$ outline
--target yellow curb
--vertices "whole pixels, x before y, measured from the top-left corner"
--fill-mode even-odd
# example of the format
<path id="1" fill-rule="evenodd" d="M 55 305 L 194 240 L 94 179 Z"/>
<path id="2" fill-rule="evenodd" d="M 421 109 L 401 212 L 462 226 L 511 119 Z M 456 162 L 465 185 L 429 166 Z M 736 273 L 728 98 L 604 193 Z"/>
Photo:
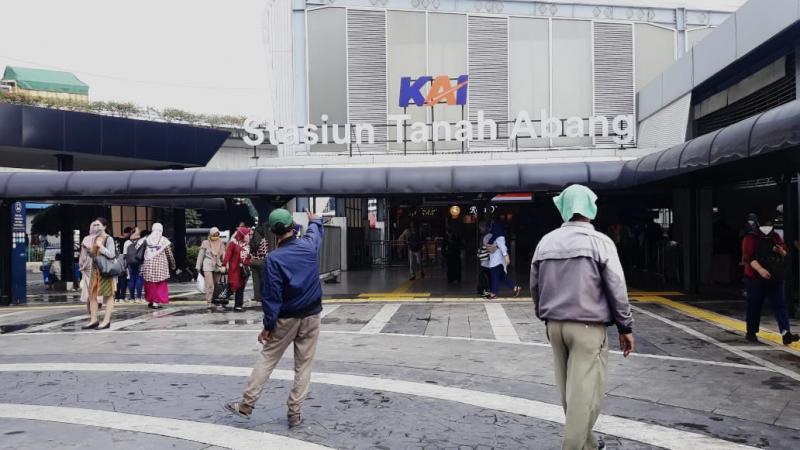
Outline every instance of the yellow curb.
<path id="1" fill-rule="evenodd" d="M 370 297 L 368 298 L 329 298 L 323 299 L 323 304 L 348 303 L 358 303 L 362 304 L 373 303 L 390 303 L 394 302 L 413 303 L 493 303 L 530 302 L 530 299 L 524 298 L 499 298 L 491 301 L 481 297 L 431 297 L 427 298 L 417 297 Z"/>
<path id="2" fill-rule="evenodd" d="M 650 295 L 657 296 L 682 296 L 686 294 L 676 291 L 652 291 L 632 290 L 628 292 L 630 296 Z"/>
<path id="3" fill-rule="evenodd" d="M 409 280 L 407 280 L 399 286 L 393 291 L 393 293 L 398 294 L 407 292 L 411 287 L 413 283 L 413 281 Z"/>
<path id="4" fill-rule="evenodd" d="M 430 297 L 432 293 L 402 293 L 392 292 L 390 293 L 363 293 L 358 295 L 358 298 L 384 297 L 410 297 L 414 298 L 421 297 Z"/>
<path id="5" fill-rule="evenodd" d="M 645 295 L 643 296 L 636 296 L 635 299 L 641 302 L 659 304 L 683 313 L 692 317 L 716 324 L 731 330 L 746 333 L 746 323 L 740 320 L 704 309 L 658 296 L 654 295 Z M 784 347 L 780 334 L 771 330 L 761 328 L 758 337 Z M 800 343 L 793 343 L 787 347 L 794 349 L 800 350 Z"/>

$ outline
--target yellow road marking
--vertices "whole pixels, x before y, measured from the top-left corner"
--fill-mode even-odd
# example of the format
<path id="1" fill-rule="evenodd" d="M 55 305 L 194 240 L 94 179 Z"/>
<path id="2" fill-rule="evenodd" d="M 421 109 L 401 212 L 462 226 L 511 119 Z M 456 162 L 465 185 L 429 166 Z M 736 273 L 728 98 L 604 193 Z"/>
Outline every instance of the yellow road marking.
<path id="1" fill-rule="evenodd" d="M 520 298 L 501 298 L 491 301 L 481 297 L 366 297 L 362 298 L 329 298 L 323 299 L 323 304 L 348 303 L 388 303 L 395 302 L 418 303 L 480 303 L 484 302 L 495 303 L 524 302 L 530 302 L 530 299 Z"/>
<path id="2" fill-rule="evenodd" d="M 746 333 L 746 323 L 737 319 L 684 303 L 672 300 L 656 295 L 631 295 L 632 298 L 644 303 L 654 303 L 659 304 L 683 313 L 689 316 L 719 325 L 724 328 L 743 333 Z M 771 330 L 761 328 L 758 334 L 758 337 L 776 344 L 783 346 L 782 338 L 780 334 Z M 794 343 L 789 346 L 790 348 L 800 350 L 800 344 Z"/>
<path id="3" fill-rule="evenodd" d="M 363 293 L 358 295 L 359 298 L 387 297 L 410 297 L 414 298 L 421 297 L 430 297 L 432 293 L 421 293 L 399 292 L 401 293 L 394 292 L 389 293 Z"/>
<path id="4" fill-rule="evenodd" d="M 414 282 L 410 280 L 407 280 L 391 292 L 396 294 L 399 293 L 403 293 L 408 291 Z"/>

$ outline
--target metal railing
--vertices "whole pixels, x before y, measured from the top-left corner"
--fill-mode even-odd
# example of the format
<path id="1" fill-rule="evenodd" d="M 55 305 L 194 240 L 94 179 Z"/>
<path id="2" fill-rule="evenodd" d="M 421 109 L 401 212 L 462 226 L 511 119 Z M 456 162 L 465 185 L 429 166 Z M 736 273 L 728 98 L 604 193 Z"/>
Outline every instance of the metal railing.
<path id="1" fill-rule="evenodd" d="M 368 242 L 368 249 L 371 266 L 375 268 L 400 267 L 404 267 L 408 265 L 408 247 L 407 242 L 396 240 L 376 240 Z M 426 240 L 422 248 L 422 262 L 439 262 L 441 253 L 440 250 L 441 238 L 435 238 Z"/>
<path id="2" fill-rule="evenodd" d="M 322 246 L 320 250 L 319 261 L 319 269 L 321 278 L 326 279 L 335 278 L 341 272 L 342 230 L 340 227 L 330 226 L 324 226 L 324 236 Z"/>

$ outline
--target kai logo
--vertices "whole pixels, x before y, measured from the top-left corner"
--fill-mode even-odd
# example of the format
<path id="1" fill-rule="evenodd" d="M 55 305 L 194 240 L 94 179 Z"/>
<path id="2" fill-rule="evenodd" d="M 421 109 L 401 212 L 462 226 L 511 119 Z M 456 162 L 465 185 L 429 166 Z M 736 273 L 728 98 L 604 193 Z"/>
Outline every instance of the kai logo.
<path id="1" fill-rule="evenodd" d="M 454 82 L 447 75 L 440 75 L 435 77 L 429 76 L 423 76 L 415 80 L 410 77 L 402 77 L 400 85 L 399 102 L 399 107 L 406 107 L 413 103 L 419 106 L 430 106 L 441 103 L 445 103 L 449 105 L 466 105 L 467 100 L 468 82 L 468 75 L 460 75 Z M 422 94 L 422 88 L 431 83 L 427 96 Z"/>

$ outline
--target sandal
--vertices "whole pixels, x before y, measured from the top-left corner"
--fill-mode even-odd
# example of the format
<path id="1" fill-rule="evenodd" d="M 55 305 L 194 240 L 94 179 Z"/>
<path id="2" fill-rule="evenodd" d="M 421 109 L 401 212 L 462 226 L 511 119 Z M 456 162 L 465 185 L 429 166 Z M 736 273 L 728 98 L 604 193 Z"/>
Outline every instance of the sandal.
<path id="1" fill-rule="evenodd" d="M 224 405 L 225 410 L 242 418 L 250 419 L 252 412 L 248 413 L 243 412 L 241 409 L 242 404 L 238 402 L 231 402 Z"/>

